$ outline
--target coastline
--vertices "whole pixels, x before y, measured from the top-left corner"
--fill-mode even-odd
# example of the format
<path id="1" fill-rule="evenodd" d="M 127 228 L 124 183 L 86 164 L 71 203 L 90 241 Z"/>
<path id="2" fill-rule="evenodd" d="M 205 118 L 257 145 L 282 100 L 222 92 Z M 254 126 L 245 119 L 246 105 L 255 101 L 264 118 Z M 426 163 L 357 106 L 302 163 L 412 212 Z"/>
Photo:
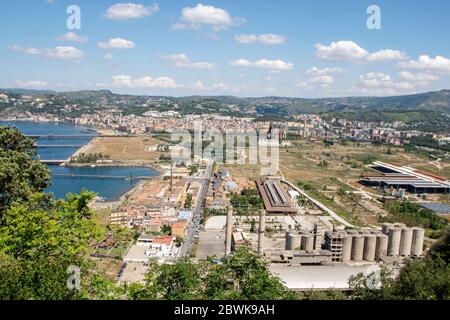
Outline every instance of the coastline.
<path id="1" fill-rule="evenodd" d="M 159 177 L 163 174 L 163 169 L 155 163 L 151 161 L 123 161 L 119 160 L 109 163 L 70 163 L 70 159 L 77 156 L 82 153 L 88 153 L 93 152 L 93 143 L 103 135 L 110 135 L 113 133 L 112 129 L 97 128 L 86 125 L 82 125 L 67 121 L 56 121 L 52 120 L 44 121 L 36 119 L 18 119 L 4 118 L 0 117 L 0 121 L 9 122 L 14 122 L 52 124 L 58 125 L 59 124 L 66 124 L 85 128 L 89 131 L 95 132 L 97 136 L 92 138 L 91 140 L 82 146 L 71 155 L 68 158 L 61 166 L 79 168 L 104 167 L 116 168 L 125 167 L 131 167 L 135 168 L 140 167 L 152 169 L 157 174 L 149 179 L 145 179 L 138 181 L 136 185 L 117 197 L 116 199 L 107 201 L 101 201 L 95 200 L 94 203 L 98 205 L 113 205 L 126 200 L 142 187 L 150 180 L 154 178 Z"/>

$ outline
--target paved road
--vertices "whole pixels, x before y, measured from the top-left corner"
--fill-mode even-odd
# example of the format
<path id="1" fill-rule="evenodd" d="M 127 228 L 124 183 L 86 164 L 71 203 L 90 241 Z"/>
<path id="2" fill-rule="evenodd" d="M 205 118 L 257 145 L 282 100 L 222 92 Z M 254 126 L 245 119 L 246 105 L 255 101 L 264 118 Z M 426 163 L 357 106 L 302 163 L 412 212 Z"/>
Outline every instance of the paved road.
<path id="1" fill-rule="evenodd" d="M 199 228 L 201 218 L 203 213 L 206 195 L 208 191 L 209 185 L 210 180 L 212 175 L 212 169 L 214 164 L 214 160 L 209 160 L 208 164 L 205 171 L 205 175 L 202 177 L 196 177 L 192 180 L 203 180 L 203 181 L 195 207 L 193 211 L 193 216 L 191 222 L 188 227 L 184 241 L 180 249 L 180 257 L 188 256 L 191 248 L 194 241 L 195 233 Z"/>

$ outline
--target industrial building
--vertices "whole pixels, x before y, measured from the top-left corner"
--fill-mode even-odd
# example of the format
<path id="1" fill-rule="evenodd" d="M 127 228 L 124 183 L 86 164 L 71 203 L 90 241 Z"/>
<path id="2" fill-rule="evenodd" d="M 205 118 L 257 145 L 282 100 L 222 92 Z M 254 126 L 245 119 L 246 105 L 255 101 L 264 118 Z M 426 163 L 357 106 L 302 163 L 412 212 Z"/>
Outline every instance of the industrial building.
<path id="1" fill-rule="evenodd" d="M 290 197 L 281 185 L 280 180 L 264 177 L 256 181 L 260 194 L 263 200 L 266 211 L 270 214 L 296 214 L 297 210 L 294 206 Z"/>
<path id="2" fill-rule="evenodd" d="M 387 257 L 417 257 L 421 256 L 423 252 L 424 234 L 424 228 L 409 228 L 402 224 L 384 224 L 381 232 L 377 230 L 359 230 L 337 231 L 327 231 L 325 234 L 325 240 L 324 249 L 329 250 L 332 254 L 332 260 L 335 262 L 348 262 L 352 261 L 356 262 L 365 261 L 371 262 L 376 261 L 383 260 Z"/>
<path id="3" fill-rule="evenodd" d="M 326 250 L 268 250 L 264 252 L 265 257 L 269 259 L 272 264 L 284 264 L 290 266 L 313 265 L 320 265 L 332 263 L 332 255 L 330 251 Z"/>
<path id="4" fill-rule="evenodd" d="M 360 183 L 365 185 L 383 188 L 388 188 L 403 189 L 411 193 L 419 194 L 430 193 L 450 193 L 450 182 L 447 178 L 439 176 L 420 170 L 415 169 L 408 167 L 402 167 L 377 161 L 372 163 L 371 167 L 379 171 L 381 174 L 363 174 Z"/>

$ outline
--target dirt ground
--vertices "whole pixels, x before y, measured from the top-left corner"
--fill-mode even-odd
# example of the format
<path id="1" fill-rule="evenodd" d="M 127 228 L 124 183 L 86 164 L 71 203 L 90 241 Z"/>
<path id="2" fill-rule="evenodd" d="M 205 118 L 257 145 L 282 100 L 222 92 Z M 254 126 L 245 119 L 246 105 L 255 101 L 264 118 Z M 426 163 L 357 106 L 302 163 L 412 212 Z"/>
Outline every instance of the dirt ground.
<path id="1" fill-rule="evenodd" d="M 146 148 L 156 147 L 163 142 L 155 138 L 146 136 L 139 136 L 137 137 L 99 137 L 95 139 L 85 148 L 83 152 L 88 153 L 102 153 L 108 155 L 111 160 L 126 162 L 132 161 L 145 162 L 151 162 L 158 158 L 161 154 L 161 152 L 154 151 L 150 151 Z"/>

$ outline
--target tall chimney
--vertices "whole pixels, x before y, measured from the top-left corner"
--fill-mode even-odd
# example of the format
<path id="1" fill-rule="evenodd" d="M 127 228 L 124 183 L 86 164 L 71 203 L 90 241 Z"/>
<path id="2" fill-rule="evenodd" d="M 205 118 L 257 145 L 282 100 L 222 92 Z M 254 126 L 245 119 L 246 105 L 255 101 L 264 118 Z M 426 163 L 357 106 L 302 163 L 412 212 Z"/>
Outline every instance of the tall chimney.
<path id="1" fill-rule="evenodd" d="M 258 239 L 258 253 L 262 254 L 264 249 L 265 231 L 265 221 L 266 223 L 265 215 L 265 211 L 261 209 L 260 214 L 259 226 Z"/>
<path id="2" fill-rule="evenodd" d="M 231 207 L 228 207 L 227 210 L 226 229 L 225 251 L 225 257 L 227 257 L 231 252 L 232 233 L 233 219 L 233 211 Z"/>
<path id="3" fill-rule="evenodd" d="M 170 191 L 172 191 L 173 187 L 173 162 L 171 162 L 171 166 L 170 177 Z"/>
<path id="4" fill-rule="evenodd" d="M 307 127 L 307 119 L 305 114 L 304 116 L 304 126 L 303 137 L 306 138 L 307 136 L 307 131 L 306 133 Z"/>

